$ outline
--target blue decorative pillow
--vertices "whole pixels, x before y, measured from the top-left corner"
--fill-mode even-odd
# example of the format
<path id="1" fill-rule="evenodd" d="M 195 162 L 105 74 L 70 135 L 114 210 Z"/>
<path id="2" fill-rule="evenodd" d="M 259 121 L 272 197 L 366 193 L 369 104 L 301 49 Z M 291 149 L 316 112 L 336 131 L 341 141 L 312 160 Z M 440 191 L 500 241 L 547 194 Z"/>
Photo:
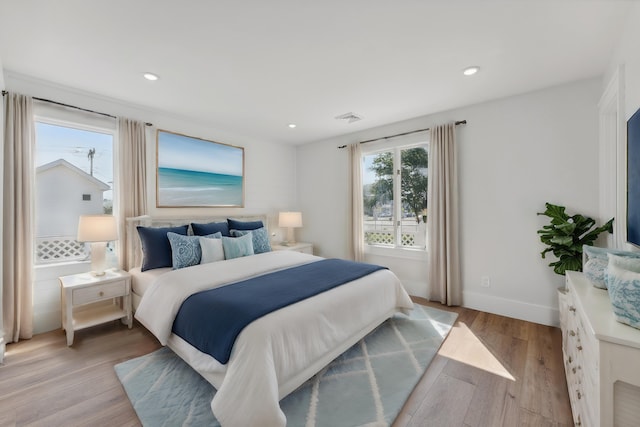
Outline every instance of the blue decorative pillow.
<path id="1" fill-rule="evenodd" d="M 222 239 L 223 247 L 224 251 L 225 259 L 230 259 L 252 255 L 254 254 L 252 239 L 252 235 L 248 234 L 247 235 L 236 238 L 227 237 L 223 236 Z"/>
<path id="2" fill-rule="evenodd" d="M 631 326 L 640 329 L 640 273 L 630 271 L 620 268 L 613 263 L 609 263 L 606 274 L 607 280 L 608 291 L 616 320 L 620 322 Z"/>
<path id="3" fill-rule="evenodd" d="M 178 269 L 187 267 L 201 263 L 200 262 L 202 253 L 199 240 L 200 236 L 187 236 L 169 232 L 167 234 L 172 250 L 172 263 L 173 269 Z"/>
<path id="4" fill-rule="evenodd" d="M 263 227 L 253 230 L 231 230 L 231 234 L 236 237 L 243 236 L 247 234 L 252 234 L 252 239 L 254 253 L 258 254 L 272 251 L 271 247 L 268 234 L 265 228 Z"/>
<path id="5" fill-rule="evenodd" d="M 188 228 L 187 224 L 182 226 L 159 228 L 138 226 L 137 229 L 140 239 L 143 256 L 141 271 L 151 270 L 152 269 L 172 266 L 172 255 L 171 246 L 166 233 L 171 232 L 182 235 L 186 235 Z"/>
<path id="6" fill-rule="evenodd" d="M 195 223 L 191 223 L 191 225 L 194 235 L 203 236 L 207 236 L 219 232 L 224 236 L 231 237 L 229 227 L 227 222 L 212 222 L 204 224 Z"/>
<path id="7" fill-rule="evenodd" d="M 228 218 L 227 221 L 230 229 L 239 230 L 253 230 L 264 227 L 264 223 L 260 220 L 256 221 L 240 221 Z"/>

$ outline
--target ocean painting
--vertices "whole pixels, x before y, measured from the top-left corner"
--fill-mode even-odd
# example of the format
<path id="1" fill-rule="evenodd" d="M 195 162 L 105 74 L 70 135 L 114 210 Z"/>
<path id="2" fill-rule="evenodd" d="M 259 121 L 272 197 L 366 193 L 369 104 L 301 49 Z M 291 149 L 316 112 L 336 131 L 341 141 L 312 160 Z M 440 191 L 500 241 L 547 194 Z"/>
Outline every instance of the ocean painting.
<path id="1" fill-rule="evenodd" d="M 159 130 L 157 136 L 157 207 L 243 207 L 244 152 L 243 148 Z"/>

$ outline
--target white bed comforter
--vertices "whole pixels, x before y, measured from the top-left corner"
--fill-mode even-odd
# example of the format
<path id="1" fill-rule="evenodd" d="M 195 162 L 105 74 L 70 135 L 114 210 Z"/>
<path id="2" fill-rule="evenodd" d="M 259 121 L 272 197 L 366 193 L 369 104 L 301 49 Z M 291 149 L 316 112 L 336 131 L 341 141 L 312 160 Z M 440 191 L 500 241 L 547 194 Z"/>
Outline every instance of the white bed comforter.
<path id="1" fill-rule="evenodd" d="M 193 293 L 274 271 L 319 260 L 319 257 L 288 251 L 277 251 L 258 255 L 196 266 L 170 272 L 158 278 L 143 296 L 135 316 L 164 345 L 179 346 L 177 353 L 188 359 L 192 366 L 216 387 L 217 391 L 211 405 L 213 413 L 223 426 L 285 426 L 286 419 L 279 406 L 279 401 L 356 342 L 397 310 L 408 311 L 414 306 L 395 275 L 388 270 L 382 270 L 271 313 L 248 325 L 236 339 L 228 365 L 222 365 L 208 355 L 199 352 L 171 333 L 173 321 L 183 301 Z"/>

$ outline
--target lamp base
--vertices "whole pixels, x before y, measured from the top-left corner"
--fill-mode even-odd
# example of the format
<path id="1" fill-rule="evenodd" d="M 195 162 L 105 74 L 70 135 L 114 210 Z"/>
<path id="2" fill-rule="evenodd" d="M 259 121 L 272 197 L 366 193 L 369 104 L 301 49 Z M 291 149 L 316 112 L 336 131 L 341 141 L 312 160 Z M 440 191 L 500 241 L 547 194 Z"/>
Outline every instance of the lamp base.
<path id="1" fill-rule="evenodd" d="M 106 250 L 107 242 L 91 242 L 91 274 L 95 276 L 101 276 L 105 275 L 105 270 Z"/>
<path id="2" fill-rule="evenodd" d="M 287 239 L 283 242 L 282 243 L 283 246 L 292 246 L 296 244 L 294 233 L 294 228 L 292 227 L 288 227 L 287 230 Z"/>

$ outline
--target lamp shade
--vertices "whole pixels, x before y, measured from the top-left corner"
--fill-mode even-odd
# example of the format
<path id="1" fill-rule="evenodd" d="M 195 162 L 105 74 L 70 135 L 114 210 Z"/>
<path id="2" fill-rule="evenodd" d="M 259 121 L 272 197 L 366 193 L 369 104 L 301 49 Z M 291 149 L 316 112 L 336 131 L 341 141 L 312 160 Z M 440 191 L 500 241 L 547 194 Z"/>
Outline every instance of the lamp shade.
<path id="1" fill-rule="evenodd" d="M 279 212 L 279 227 L 299 228 L 302 227 L 302 217 L 301 212 Z"/>
<path id="2" fill-rule="evenodd" d="M 116 240 L 118 237 L 116 219 L 111 215 L 82 215 L 79 217 L 77 241 L 82 242 L 104 242 Z"/>

